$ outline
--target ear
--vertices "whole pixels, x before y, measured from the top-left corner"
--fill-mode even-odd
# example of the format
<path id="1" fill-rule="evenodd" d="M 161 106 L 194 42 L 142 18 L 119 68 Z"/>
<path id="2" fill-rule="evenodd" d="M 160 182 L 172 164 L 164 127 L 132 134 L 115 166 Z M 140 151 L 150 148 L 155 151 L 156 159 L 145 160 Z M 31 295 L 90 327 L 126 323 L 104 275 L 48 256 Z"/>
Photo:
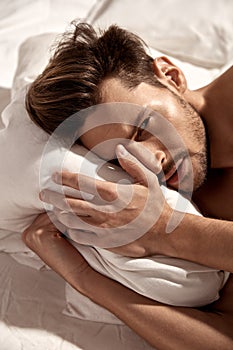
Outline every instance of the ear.
<path id="1" fill-rule="evenodd" d="M 171 87 L 176 89 L 178 92 L 183 93 L 186 91 L 187 87 L 187 82 L 185 77 L 181 69 L 180 69 L 171 62 L 167 57 L 163 56 L 162 57 L 158 57 L 154 59 L 153 64 L 154 72 L 161 82 Z"/>

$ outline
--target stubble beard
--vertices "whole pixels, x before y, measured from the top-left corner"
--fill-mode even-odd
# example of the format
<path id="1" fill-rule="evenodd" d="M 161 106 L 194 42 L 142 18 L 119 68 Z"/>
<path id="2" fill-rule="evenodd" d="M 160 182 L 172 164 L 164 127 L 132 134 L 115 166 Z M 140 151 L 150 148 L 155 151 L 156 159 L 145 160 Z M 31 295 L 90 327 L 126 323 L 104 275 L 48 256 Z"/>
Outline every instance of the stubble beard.
<path id="1" fill-rule="evenodd" d="M 206 181 L 207 175 L 207 157 L 206 146 L 202 151 L 197 154 L 196 155 L 196 161 L 197 165 L 194 169 L 194 183 L 193 190 L 195 191 L 201 187 L 204 183 Z"/>
<path id="2" fill-rule="evenodd" d="M 193 187 L 193 191 L 195 191 L 202 186 L 205 181 L 207 177 L 208 163 L 209 165 L 206 131 L 205 126 L 201 117 L 201 116 L 194 106 L 188 102 L 182 97 L 176 93 L 171 89 L 168 86 L 162 85 L 173 94 L 182 108 L 187 118 L 187 122 L 186 129 L 189 133 L 190 128 L 193 132 L 193 136 L 192 136 L 194 143 L 201 145 L 201 149 L 197 152 L 190 154 L 190 157 L 192 165 L 193 174 L 187 174 L 187 177 L 191 176 L 193 181 L 193 186 L 188 186 L 189 188 Z"/>
<path id="3" fill-rule="evenodd" d="M 192 129 L 193 133 L 193 139 L 195 143 L 201 145 L 201 149 L 197 152 L 191 157 L 193 169 L 193 190 L 195 191 L 202 186 L 205 181 L 207 176 L 208 162 L 207 140 L 205 127 L 201 117 L 197 110 L 191 105 L 185 101 L 185 105 L 186 113 L 188 113 L 190 121 L 187 127 Z"/>

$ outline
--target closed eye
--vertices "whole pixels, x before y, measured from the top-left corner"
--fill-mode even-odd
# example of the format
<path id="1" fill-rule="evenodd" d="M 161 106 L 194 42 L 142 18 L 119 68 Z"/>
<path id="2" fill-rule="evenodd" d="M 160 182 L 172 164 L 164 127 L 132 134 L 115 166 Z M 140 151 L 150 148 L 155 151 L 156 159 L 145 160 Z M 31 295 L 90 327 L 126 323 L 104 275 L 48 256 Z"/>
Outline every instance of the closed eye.
<path id="1" fill-rule="evenodd" d="M 150 118 L 150 116 L 144 119 L 144 120 L 138 128 L 138 129 L 136 137 L 137 140 L 141 138 L 143 134 L 143 133 L 147 126 L 149 122 Z"/>
<path id="2" fill-rule="evenodd" d="M 141 123 L 140 127 L 141 129 L 145 129 L 149 121 L 150 117 L 151 116 L 148 117 Z"/>

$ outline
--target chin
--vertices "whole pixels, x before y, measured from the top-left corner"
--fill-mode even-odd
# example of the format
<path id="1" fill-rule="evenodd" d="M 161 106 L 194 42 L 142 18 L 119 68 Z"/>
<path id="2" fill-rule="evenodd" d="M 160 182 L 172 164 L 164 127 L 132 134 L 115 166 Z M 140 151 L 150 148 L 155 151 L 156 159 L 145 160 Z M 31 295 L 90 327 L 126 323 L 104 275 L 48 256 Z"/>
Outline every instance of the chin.
<path id="1" fill-rule="evenodd" d="M 188 180 L 187 182 L 185 181 L 183 182 L 182 180 L 182 183 L 172 184 L 167 183 L 167 188 L 174 190 L 181 193 L 181 194 L 185 194 L 185 193 L 187 194 L 193 192 L 193 188 L 192 184 L 188 183 Z"/>
<path id="2" fill-rule="evenodd" d="M 202 186 L 206 179 L 207 171 L 206 160 L 203 153 L 198 155 L 198 158 L 195 159 L 191 167 L 190 167 L 188 163 L 184 161 L 178 169 L 178 171 L 168 180 L 166 184 L 168 188 L 175 190 L 183 194 L 188 194 L 192 193 Z"/>
<path id="3" fill-rule="evenodd" d="M 192 176 L 187 176 L 189 175 L 185 176 L 181 182 L 174 183 L 172 184 L 167 183 L 167 187 L 170 189 L 174 190 L 184 195 L 186 195 L 194 192 L 199 188 L 201 187 L 205 180 L 205 178 L 203 175 L 202 178 L 198 177 L 198 179 L 193 179 Z"/>

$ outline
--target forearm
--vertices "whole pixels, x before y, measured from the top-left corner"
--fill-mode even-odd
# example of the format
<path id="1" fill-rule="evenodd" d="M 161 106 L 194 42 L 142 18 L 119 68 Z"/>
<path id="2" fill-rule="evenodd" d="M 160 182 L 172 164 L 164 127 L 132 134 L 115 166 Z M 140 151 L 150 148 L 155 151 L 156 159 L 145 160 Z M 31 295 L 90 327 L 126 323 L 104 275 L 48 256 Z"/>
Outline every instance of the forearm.
<path id="1" fill-rule="evenodd" d="M 160 235 L 159 245 L 160 253 L 167 255 L 192 261 L 215 268 L 233 272 L 233 223 L 229 221 L 217 220 L 203 217 L 199 217 L 190 214 L 186 214 L 181 222 L 174 231 L 168 234 Z M 156 246 L 156 239 L 154 243 Z"/>
<path id="2" fill-rule="evenodd" d="M 204 312 L 190 308 L 172 307 L 161 304 L 141 296 L 118 283 L 92 271 L 87 277 L 83 284 L 86 295 L 95 302 L 113 313 L 149 343 L 154 346 L 158 350 L 196 350 L 194 349 L 203 350 L 216 350 L 222 348 L 231 350 L 233 346 L 233 340 L 231 339 L 232 331 L 232 324 L 223 319 L 221 314 Z M 73 279 L 72 284 L 75 288 L 79 283 L 78 279 Z"/>
<path id="3" fill-rule="evenodd" d="M 217 350 L 221 348 L 225 350 L 229 350 L 233 348 L 233 337 L 232 333 L 233 325 L 232 285 L 229 280 L 223 292 L 224 301 L 221 306 L 218 304 L 218 313 L 210 313 L 188 308 L 166 306 L 146 298 L 130 290 L 118 283 L 101 275 L 91 268 L 75 248 L 66 240 L 62 237 L 56 228 L 50 221 L 49 217 L 45 214 L 41 214 L 35 220 L 31 226 L 22 234 L 23 241 L 51 267 L 78 291 L 91 299 L 98 304 L 112 312 L 136 332 L 159 350 L 196 350 Z"/>

